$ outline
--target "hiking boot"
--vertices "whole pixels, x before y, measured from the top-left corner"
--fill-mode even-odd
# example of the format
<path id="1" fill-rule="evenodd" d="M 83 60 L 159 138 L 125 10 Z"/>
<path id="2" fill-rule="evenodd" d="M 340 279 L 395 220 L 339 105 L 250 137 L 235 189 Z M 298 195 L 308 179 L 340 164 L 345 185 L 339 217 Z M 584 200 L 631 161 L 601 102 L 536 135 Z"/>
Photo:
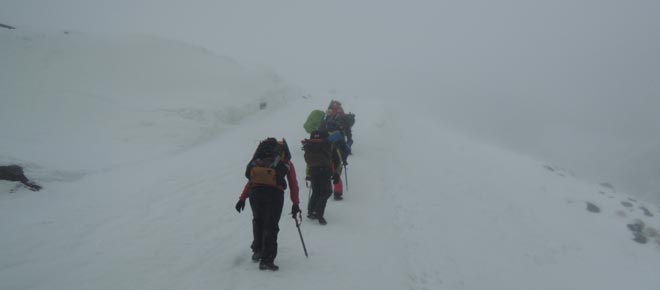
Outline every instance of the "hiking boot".
<path id="1" fill-rule="evenodd" d="M 266 262 L 262 260 L 260 263 L 259 268 L 261 270 L 268 270 L 275 271 L 279 270 L 279 266 L 276 265 L 272 262 Z"/>
<path id="2" fill-rule="evenodd" d="M 338 193 L 334 193 L 334 200 L 343 200 L 342 194 Z"/>
<path id="3" fill-rule="evenodd" d="M 318 217 L 318 220 L 321 225 L 326 225 L 327 223 L 327 221 L 322 217 Z"/>
<path id="4" fill-rule="evenodd" d="M 307 218 L 312 219 L 317 219 L 316 213 L 310 212 L 309 214 L 308 212 Z"/>
<path id="5" fill-rule="evenodd" d="M 254 252 L 251 259 L 252 259 L 253 262 L 258 262 L 261 258 L 261 253 L 259 252 Z"/>

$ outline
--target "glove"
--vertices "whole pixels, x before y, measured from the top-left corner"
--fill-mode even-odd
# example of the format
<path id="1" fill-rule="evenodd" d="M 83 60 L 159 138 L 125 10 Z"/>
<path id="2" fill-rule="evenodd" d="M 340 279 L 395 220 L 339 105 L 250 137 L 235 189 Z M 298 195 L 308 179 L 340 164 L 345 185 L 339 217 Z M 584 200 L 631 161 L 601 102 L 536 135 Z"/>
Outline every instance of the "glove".
<path id="1" fill-rule="evenodd" d="M 305 179 L 307 181 L 311 181 L 311 176 L 307 175 Z"/>
<path id="2" fill-rule="evenodd" d="M 340 175 L 338 173 L 334 173 L 332 176 L 332 180 L 333 184 L 336 184 L 340 182 Z"/>
<path id="3" fill-rule="evenodd" d="M 243 209 L 244 211 L 245 205 L 245 200 L 240 200 L 236 203 L 235 208 L 239 214 Z"/>
<path id="4" fill-rule="evenodd" d="M 301 211 L 298 205 L 297 204 L 293 204 L 292 206 L 292 210 L 291 213 L 294 217 L 299 213 L 301 213 Z"/>

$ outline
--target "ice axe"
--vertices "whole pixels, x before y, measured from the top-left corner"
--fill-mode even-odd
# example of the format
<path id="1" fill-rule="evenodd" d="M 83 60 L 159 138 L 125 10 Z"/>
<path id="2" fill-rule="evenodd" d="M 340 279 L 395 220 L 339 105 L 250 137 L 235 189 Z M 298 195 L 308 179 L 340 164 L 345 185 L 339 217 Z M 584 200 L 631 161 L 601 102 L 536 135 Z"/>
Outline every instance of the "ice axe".
<path id="1" fill-rule="evenodd" d="M 308 258 L 308 255 L 304 241 L 300 228 L 302 217 L 301 213 L 299 212 L 298 214 L 294 214 L 293 217 L 293 218 L 295 221 L 296 225 L 301 241 L 304 252 L 306 257 Z M 297 218 L 300 217 L 300 220 Z"/>

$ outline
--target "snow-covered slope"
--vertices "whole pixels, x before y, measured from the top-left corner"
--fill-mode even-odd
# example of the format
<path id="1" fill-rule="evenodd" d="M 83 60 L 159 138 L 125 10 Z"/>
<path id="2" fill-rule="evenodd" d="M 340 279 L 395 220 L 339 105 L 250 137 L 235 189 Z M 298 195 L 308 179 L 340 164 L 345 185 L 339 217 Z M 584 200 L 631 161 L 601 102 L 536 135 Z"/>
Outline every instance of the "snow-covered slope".
<path id="1" fill-rule="evenodd" d="M 655 232 L 660 224 L 658 207 L 639 202 L 626 195 L 613 193 L 610 189 L 582 182 L 564 171 L 503 149 L 476 143 L 442 128 L 431 115 L 419 116 L 413 120 L 407 117 L 419 110 L 405 111 L 398 107 L 399 114 L 392 114 L 388 121 L 393 140 L 405 140 L 387 151 L 398 157 L 387 178 L 398 208 L 400 235 L 405 237 L 412 283 L 419 289 L 619 289 L 635 285 L 634 289 L 653 289 L 660 286 L 660 281 L 654 274 L 660 252 L 660 239 Z M 631 241 L 633 234 L 626 226 L 640 220 L 649 225 L 653 239 L 643 246 Z M 599 208 L 597 213 L 586 210 L 589 203 Z M 394 178 L 398 172 L 407 172 L 406 178 Z M 652 211 L 648 217 L 644 209 Z M 409 130 L 416 126 L 421 130 Z"/>
<path id="2" fill-rule="evenodd" d="M 164 83 L 131 95 L 115 91 L 114 85 L 93 90 L 126 109 L 120 113 L 104 115 L 108 107 L 86 93 L 71 92 L 65 95 L 78 106 L 60 106 L 59 114 L 32 114 L 36 110 L 12 84 L 4 83 L 0 96 L 15 107 L 1 110 L 24 118 L 13 128 L 2 128 L 2 137 L 22 131 L 37 132 L 42 124 L 70 125 L 80 130 L 73 134 L 60 128 L 54 135 L 22 136 L 24 146 L 2 144 L 3 160 L 27 161 L 28 167 L 43 168 L 35 178 L 44 185 L 43 191 L 0 191 L 0 289 L 442 289 L 659 289 L 660 279 L 655 273 L 660 266 L 660 245 L 652 230 L 660 228 L 660 209 L 597 185 L 587 184 L 554 167 L 507 150 L 480 143 L 448 129 L 423 108 L 425 104 L 387 102 L 366 97 L 342 99 L 346 110 L 356 112 L 354 155 L 349 158 L 348 190 L 343 201 L 330 201 L 326 213 L 327 227 L 306 219 L 301 228 L 311 257 L 305 258 L 293 220 L 285 214 L 280 223 L 278 272 L 260 272 L 250 260 L 251 219 L 249 210 L 238 215 L 233 208 L 244 182 L 243 168 L 259 140 L 271 136 L 288 139 L 302 189 L 302 209 L 306 208 L 308 197 L 303 178 L 304 164 L 298 141 L 306 136 L 302 125 L 309 111 L 327 106 L 328 98 L 286 98 L 265 94 L 282 102 L 280 107 L 257 110 L 262 97 L 252 87 L 211 98 L 213 88 L 190 97 L 157 97 L 172 84 Z M 114 144 L 130 147 L 127 153 L 148 158 L 124 160 L 116 167 L 106 152 L 56 151 L 57 157 L 41 158 L 31 149 L 60 141 L 80 135 L 78 147 L 93 147 L 100 142 L 83 136 L 112 128 Z M 209 111 L 222 111 L 246 105 L 235 119 L 196 120 L 196 129 L 214 123 L 217 129 L 202 142 L 177 125 L 189 119 L 160 112 L 162 108 L 200 108 L 202 117 Z M 82 169 L 105 168 L 70 179 L 48 179 L 69 164 L 67 160 L 79 161 Z M 627 225 L 640 220 L 645 223 L 646 244 L 636 243 Z M 2 49 L 26 45 L 21 37 L 3 35 Z M 124 138 L 129 133 L 144 133 L 143 141 L 163 154 Z M 252 77 L 243 80 L 258 87 L 285 87 Z M 138 125 L 141 121 L 157 124 L 159 135 Z M 105 46 L 83 48 L 90 55 L 105 50 Z M 67 117 L 89 114 L 94 122 Z M 167 54 L 157 46 L 149 50 L 154 54 Z M 598 208 L 598 212 L 587 211 L 588 203 Z M 291 202 L 286 200 L 284 213 L 290 210 Z M 47 46 L 53 42 L 37 37 Z M 10 75 L 2 65 L 1 75 Z M 185 150 L 170 150 L 186 144 Z M 50 95 L 51 86 L 41 96 Z"/>
<path id="3" fill-rule="evenodd" d="M 0 101 L 0 123 L 6 124 L 0 132 L 0 161 L 19 162 L 68 171 L 75 176 L 176 151 L 180 151 L 213 138 L 228 127 L 234 126 L 245 116 L 257 112 L 262 102 L 269 107 L 276 107 L 286 101 L 286 97 L 296 94 L 273 73 L 244 68 L 232 59 L 215 55 L 201 48 L 173 41 L 144 36 L 112 36 L 102 37 L 70 32 L 48 33 L 17 30 L 0 30 Z"/>

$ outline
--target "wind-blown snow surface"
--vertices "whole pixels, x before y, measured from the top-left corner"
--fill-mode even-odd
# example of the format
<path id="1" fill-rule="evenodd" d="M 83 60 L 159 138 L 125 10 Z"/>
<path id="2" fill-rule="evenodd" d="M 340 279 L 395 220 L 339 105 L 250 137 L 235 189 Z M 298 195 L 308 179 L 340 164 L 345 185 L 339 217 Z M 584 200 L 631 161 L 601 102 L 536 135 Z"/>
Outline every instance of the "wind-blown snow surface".
<path id="1" fill-rule="evenodd" d="M 12 158 L 24 161 L 38 161 L 40 166 L 69 170 L 74 177 L 92 171 L 104 170 L 112 166 L 143 160 L 174 151 L 182 150 L 211 139 L 228 127 L 237 124 L 244 116 L 259 110 L 259 102 L 267 102 L 269 106 L 277 106 L 294 92 L 272 73 L 246 69 L 231 59 L 214 55 L 204 49 L 181 43 L 145 36 L 101 37 L 72 32 L 42 33 L 2 29 L 0 33 L 0 96 L 2 103 L 0 110 L 0 123 L 14 126 L 4 126 L 1 132 L 0 161 Z"/>
<path id="2" fill-rule="evenodd" d="M 31 83 L 29 75 L 53 76 L 57 68 L 45 69 L 33 55 L 55 44 L 71 49 L 67 36 L 19 36 L 1 32 L 2 61 L 15 64 L 0 68 L 3 124 L 16 124 L 1 129 L 3 162 L 11 161 L 27 165 L 27 172 L 45 187 L 39 193 L 22 190 L 9 194 L 7 181 L 0 196 L 0 289 L 452 289 L 659 289 L 660 250 L 657 238 L 651 237 L 647 244 L 636 243 L 626 225 L 638 219 L 657 229 L 660 224 L 659 209 L 602 187 L 584 183 L 559 170 L 513 152 L 479 143 L 443 127 L 433 115 L 424 113 L 423 104 L 392 103 L 368 98 L 342 98 L 346 110 L 356 112 L 354 155 L 349 158 L 347 192 L 343 201 L 330 201 L 326 213 L 327 227 L 306 219 L 301 227 L 310 256 L 305 258 L 293 220 L 287 214 L 292 203 L 287 199 L 280 226 L 278 272 L 261 272 L 250 259 L 251 219 L 249 210 L 238 215 L 233 207 L 245 181 L 243 169 L 258 141 L 266 136 L 285 137 L 291 146 L 300 181 L 303 211 L 308 199 L 303 177 L 304 165 L 298 141 L 306 136 L 301 126 L 310 110 L 325 107 L 330 99 L 281 98 L 278 94 L 264 94 L 283 105 L 257 110 L 263 91 L 285 92 L 281 83 L 245 76 L 238 64 L 213 57 L 217 62 L 207 71 L 219 70 L 225 73 L 195 92 L 166 95 L 176 84 L 158 81 L 140 81 L 127 77 L 122 85 L 104 84 L 92 74 L 85 74 L 87 87 L 79 92 L 66 85 Z M 114 57 L 93 58 L 96 66 L 108 67 L 118 63 L 130 64 L 149 55 L 163 56 L 158 60 L 190 68 L 192 49 L 138 38 Z M 78 53 L 44 53 L 46 62 L 81 65 L 79 53 L 105 57 L 107 46 L 80 35 L 73 43 L 81 47 Z M 138 74 L 135 70 L 120 66 L 109 78 Z M 66 69 L 58 77 L 72 81 L 81 75 Z M 600 207 L 600 213 L 586 211 L 586 201 Z M 240 108 L 234 118 L 224 118 L 230 108 Z M 73 178 L 58 178 L 73 171 L 81 173 Z M 234 88 L 233 93 L 221 93 L 225 85 Z M 123 42 L 102 40 L 112 47 Z M 134 85 L 132 91 L 124 91 L 131 81 Z M 56 113 L 41 103 L 56 106 Z M 23 67 L 22 76 L 11 76 Z M 652 216 L 644 215 L 643 205 Z"/>

